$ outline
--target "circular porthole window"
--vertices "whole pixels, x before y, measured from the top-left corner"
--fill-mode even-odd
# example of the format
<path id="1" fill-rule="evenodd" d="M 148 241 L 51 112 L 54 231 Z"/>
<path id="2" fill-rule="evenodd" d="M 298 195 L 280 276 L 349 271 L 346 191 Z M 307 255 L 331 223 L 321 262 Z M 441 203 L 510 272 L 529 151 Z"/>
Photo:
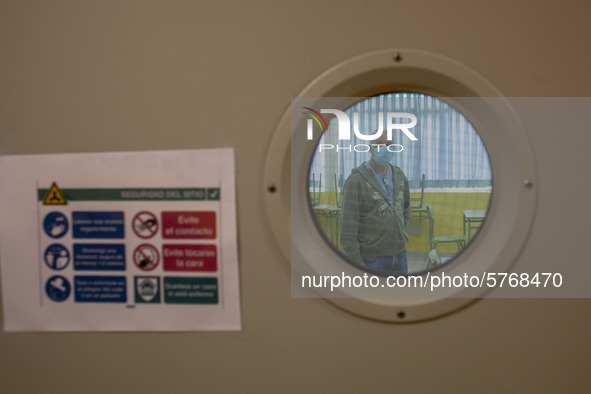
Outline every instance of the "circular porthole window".
<path id="1" fill-rule="evenodd" d="M 382 275 L 421 274 L 428 270 L 441 269 L 470 244 L 483 224 L 487 214 L 492 192 L 492 174 L 487 151 L 475 128 L 463 114 L 442 100 L 426 94 L 410 92 L 395 92 L 382 94 L 361 100 L 343 111 L 349 120 L 350 140 L 339 140 L 340 126 L 337 118 L 313 113 L 311 108 L 305 113 L 315 121 L 321 116 L 328 124 L 315 149 L 309 172 L 309 187 L 310 205 L 316 220 L 318 229 L 344 260 L 369 272 Z M 390 127 L 391 135 L 388 141 L 388 124 L 404 125 L 409 119 L 414 123 L 412 128 Z"/>
<path id="2" fill-rule="evenodd" d="M 282 118 L 272 139 L 265 167 L 265 205 L 268 221 L 277 242 L 291 266 L 292 297 L 321 297 L 354 314 L 372 319 L 395 322 L 408 322 L 426 320 L 450 313 L 486 295 L 488 288 L 453 286 L 435 289 L 392 287 L 385 279 L 394 278 L 424 280 L 444 274 L 452 278 L 478 277 L 487 272 L 507 272 L 518 257 L 529 234 L 535 210 L 537 184 L 533 154 L 526 135 L 510 105 L 492 85 L 472 70 L 450 59 L 419 51 L 401 50 L 376 52 L 348 60 L 321 75 L 296 97 Z M 381 261 L 382 254 L 397 257 L 394 263 Z M 406 264 L 401 270 L 399 257 L 404 252 Z"/>

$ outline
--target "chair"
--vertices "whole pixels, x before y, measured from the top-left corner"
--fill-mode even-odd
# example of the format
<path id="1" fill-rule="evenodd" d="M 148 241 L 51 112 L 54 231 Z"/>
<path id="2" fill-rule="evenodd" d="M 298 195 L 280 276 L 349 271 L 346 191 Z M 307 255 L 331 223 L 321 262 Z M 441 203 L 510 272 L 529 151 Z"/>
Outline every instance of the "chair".
<path id="1" fill-rule="evenodd" d="M 456 243 L 459 252 L 465 247 L 465 239 L 463 235 L 444 235 L 434 236 L 434 218 L 432 205 L 429 203 L 425 205 L 429 222 L 429 234 L 430 250 L 436 249 L 436 246 L 441 243 Z"/>
<path id="2" fill-rule="evenodd" d="M 317 206 L 320 202 L 320 198 L 322 187 L 322 174 L 320 174 L 318 193 L 316 190 L 316 185 L 317 183 L 315 179 L 315 175 L 313 172 L 311 181 L 312 187 L 312 192 L 311 201 L 313 206 Z"/>
<path id="3" fill-rule="evenodd" d="M 422 174 L 422 177 L 420 183 L 421 190 L 420 197 L 414 197 L 410 199 L 410 203 L 411 209 L 422 208 L 423 204 L 425 176 L 425 174 Z"/>
<path id="4" fill-rule="evenodd" d="M 423 207 L 424 194 L 425 178 L 425 174 L 423 174 L 420 182 L 421 190 L 420 197 L 412 197 L 410 200 L 411 218 L 418 219 L 419 222 L 424 219 L 428 219 L 426 215 L 424 218 L 423 214 L 427 214 L 424 205 Z"/>
<path id="5" fill-rule="evenodd" d="M 341 208 L 341 190 L 339 190 L 339 183 L 342 185 L 343 181 L 343 176 L 341 173 L 340 177 L 340 181 L 341 182 L 337 182 L 337 176 L 336 174 L 332 174 L 334 175 L 335 195 L 335 202 L 337 207 L 340 208 Z"/>

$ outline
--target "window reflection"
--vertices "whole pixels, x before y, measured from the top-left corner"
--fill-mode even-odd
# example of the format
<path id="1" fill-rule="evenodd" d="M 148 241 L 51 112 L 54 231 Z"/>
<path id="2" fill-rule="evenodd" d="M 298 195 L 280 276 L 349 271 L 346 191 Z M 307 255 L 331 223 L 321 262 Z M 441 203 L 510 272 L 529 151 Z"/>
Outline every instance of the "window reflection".
<path id="1" fill-rule="evenodd" d="M 363 135 L 378 134 L 387 121 L 379 118 L 392 113 L 407 113 L 416 116 L 417 123 L 412 132 L 417 139 L 413 140 L 400 130 L 394 130 L 389 140 L 385 130 L 378 139 L 369 141 L 358 138 L 353 132 L 351 140 L 338 141 L 338 122 L 333 118 L 318 144 L 310 169 L 309 186 L 311 204 L 320 229 L 336 249 L 351 263 L 376 273 L 391 274 L 420 273 L 443 265 L 464 249 L 475 237 L 486 216 L 492 190 L 492 177 L 489 160 L 485 147 L 473 126 L 461 113 L 443 101 L 431 96 L 415 93 L 391 93 L 364 99 L 344 111 L 354 121 L 350 128 L 356 127 Z"/>

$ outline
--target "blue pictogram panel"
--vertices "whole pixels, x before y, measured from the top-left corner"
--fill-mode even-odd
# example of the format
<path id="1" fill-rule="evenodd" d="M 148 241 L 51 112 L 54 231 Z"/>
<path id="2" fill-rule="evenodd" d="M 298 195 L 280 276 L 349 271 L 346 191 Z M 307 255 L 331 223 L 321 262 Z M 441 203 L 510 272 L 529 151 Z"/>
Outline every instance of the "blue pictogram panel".
<path id="1" fill-rule="evenodd" d="M 74 258 L 74 270 L 90 270 L 113 271 L 125 271 L 125 244 L 73 244 Z"/>
<path id="2" fill-rule="evenodd" d="M 126 277 L 122 276 L 74 276 L 75 302 L 82 303 L 86 302 L 95 303 L 125 303 L 127 300 L 126 293 Z"/>
<path id="3" fill-rule="evenodd" d="M 80 238 L 91 239 L 120 239 L 124 238 L 124 216 L 123 212 L 117 211 L 113 212 L 85 211 L 77 211 L 72 213 L 72 224 L 73 238 L 82 239 Z"/>

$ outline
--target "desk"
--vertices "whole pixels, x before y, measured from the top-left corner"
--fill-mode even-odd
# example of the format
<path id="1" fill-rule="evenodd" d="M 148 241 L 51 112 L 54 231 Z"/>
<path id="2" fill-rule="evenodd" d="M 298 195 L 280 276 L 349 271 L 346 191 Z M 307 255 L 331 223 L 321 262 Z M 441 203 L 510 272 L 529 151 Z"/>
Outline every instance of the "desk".
<path id="1" fill-rule="evenodd" d="M 313 207 L 314 214 L 319 218 L 321 217 L 324 218 L 324 229 L 325 233 L 333 244 L 338 248 L 339 242 L 339 229 L 341 209 L 335 205 L 324 204 L 322 205 L 318 205 Z M 334 224 L 336 220 L 336 230 Z"/>
<path id="2" fill-rule="evenodd" d="M 463 233 L 466 240 L 466 245 L 470 242 L 472 230 L 480 228 L 487 214 L 487 210 L 463 210 Z"/>

